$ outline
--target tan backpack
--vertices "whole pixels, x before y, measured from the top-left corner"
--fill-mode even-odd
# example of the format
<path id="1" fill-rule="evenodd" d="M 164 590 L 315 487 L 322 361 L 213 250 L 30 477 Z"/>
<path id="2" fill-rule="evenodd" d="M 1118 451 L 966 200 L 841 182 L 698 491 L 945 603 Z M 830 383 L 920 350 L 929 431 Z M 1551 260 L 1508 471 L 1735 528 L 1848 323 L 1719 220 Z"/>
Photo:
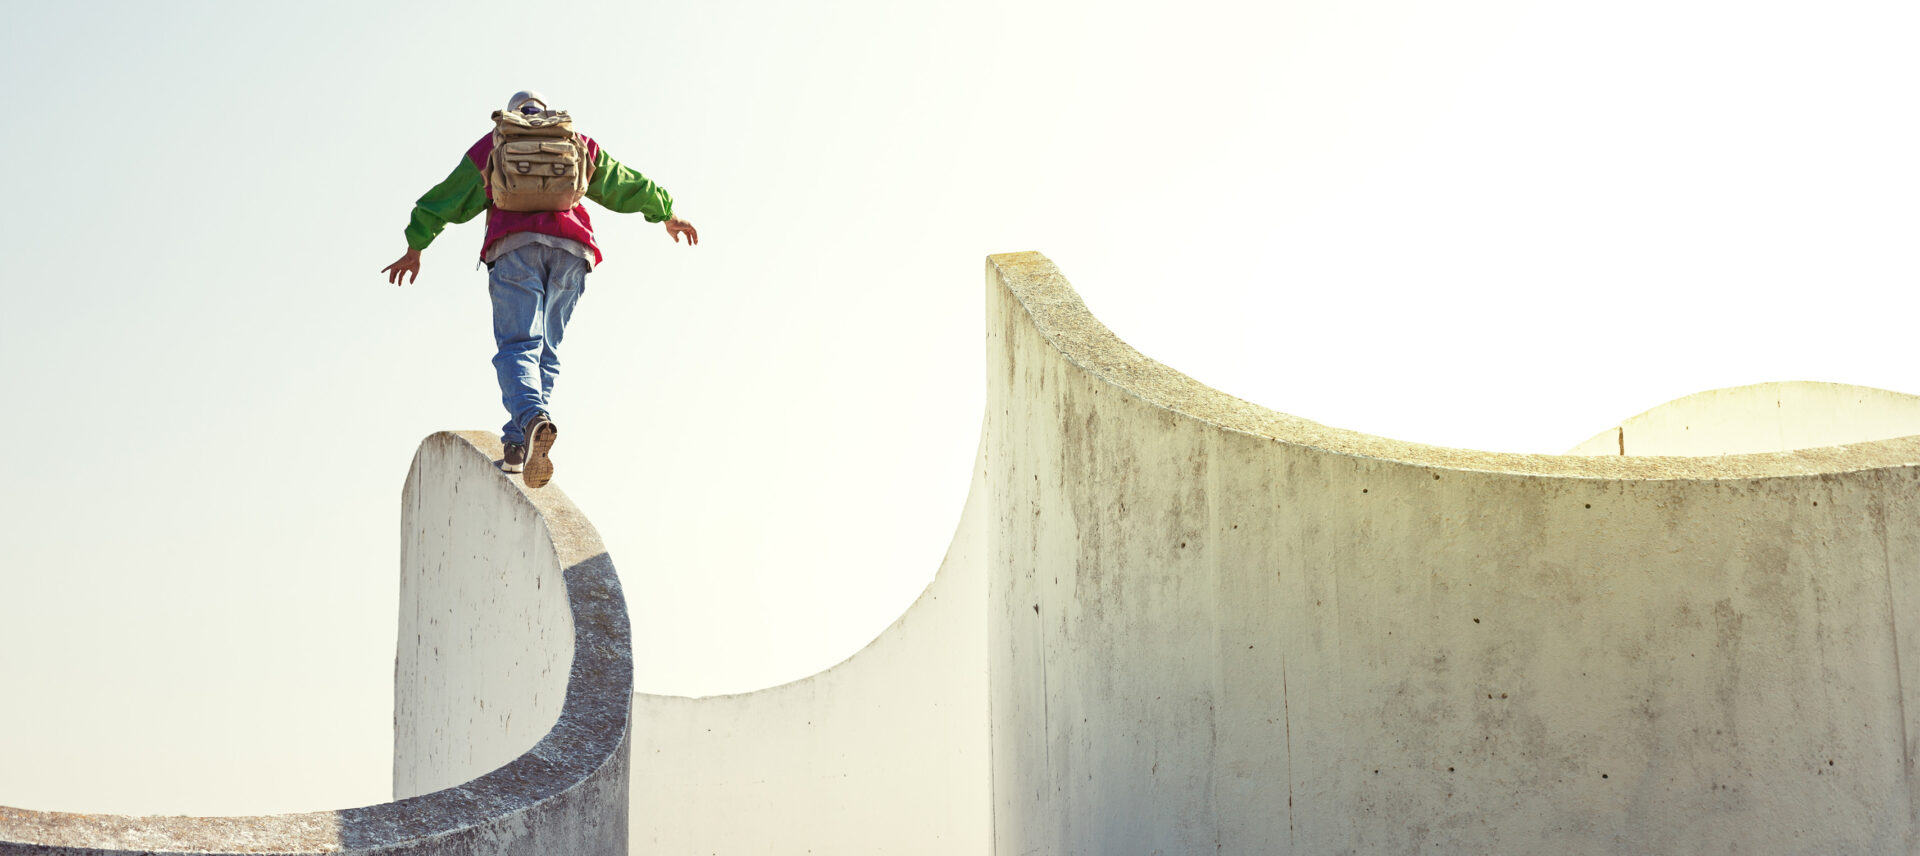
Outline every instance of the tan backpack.
<path id="1" fill-rule="evenodd" d="M 564 111 L 548 111 L 530 116 L 511 111 L 495 111 L 492 116 L 496 124 L 485 176 L 495 208 L 508 211 L 567 211 L 579 203 L 591 181 L 594 169 L 585 140 L 572 129 L 569 115 Z"/>

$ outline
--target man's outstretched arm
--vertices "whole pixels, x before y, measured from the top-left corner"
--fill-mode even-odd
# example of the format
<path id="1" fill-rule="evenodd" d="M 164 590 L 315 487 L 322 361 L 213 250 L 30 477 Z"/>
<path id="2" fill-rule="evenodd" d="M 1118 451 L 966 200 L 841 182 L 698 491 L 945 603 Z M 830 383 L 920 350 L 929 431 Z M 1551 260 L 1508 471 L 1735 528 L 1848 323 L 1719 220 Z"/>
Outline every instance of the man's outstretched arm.
<path id="1" fill-rule="evenodd" d="M 408 251 L 398 260 L 383 270 L 389 277 L 390 284 L 400 285 L 417 280 L 421 251 L 429 245 L 448 224 L 466 222 L 486 210 L 488 203 L 483 177 L 479 169 L 464 155 L 459 164 L 446 178 L 417 201 L 405 232 Z"/>
<path id="2" fill-rule="evenodd" d="M 588 198 L 613 211 L 620 213 L 641 213 L 648 222 L 665 222 L 667 231 L 678 244 L 683 233 L 691 246 L 698 243 L 697 232 L 691 223 L 673 214 L 673 199 L 664 189 L 638 172 L 620 163 L 601 149 L 595 163 L 595 172 L 586 194 Z"/>

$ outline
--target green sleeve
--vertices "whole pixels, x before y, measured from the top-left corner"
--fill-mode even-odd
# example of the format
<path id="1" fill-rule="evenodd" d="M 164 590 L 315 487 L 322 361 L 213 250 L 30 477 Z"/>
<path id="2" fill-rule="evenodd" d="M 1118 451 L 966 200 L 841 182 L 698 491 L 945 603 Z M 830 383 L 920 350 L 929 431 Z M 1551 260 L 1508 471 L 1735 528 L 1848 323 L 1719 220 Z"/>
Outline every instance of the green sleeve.
<path id="1" fill-rule="evenodd" d="M 603 149 L 599 152 L 595 165 L 595 173 L 586 192 L 588 198 L 613 211 L 620 213 L 642 213 L 647 222 L 654 223 L 665 221 L 672 216 L 672 198 L 665 190 L 639 173 L 619 163 Z"/>
<path id="2" fill-rule="evenodd" d="M 464 155 L 458 166 L 440 183 L 420 198 L 413 209 L 405 234 L 408 247 L 415 250 L 425 249 L 449 223 L 464 223 L 486 210 L 489 204 L 481 171 Z"/>

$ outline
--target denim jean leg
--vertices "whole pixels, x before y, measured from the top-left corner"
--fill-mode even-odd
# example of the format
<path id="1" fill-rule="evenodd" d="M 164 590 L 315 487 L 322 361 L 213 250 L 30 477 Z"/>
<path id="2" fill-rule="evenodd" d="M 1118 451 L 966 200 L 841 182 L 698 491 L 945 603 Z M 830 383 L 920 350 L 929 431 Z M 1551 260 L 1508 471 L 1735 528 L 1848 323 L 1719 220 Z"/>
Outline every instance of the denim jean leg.
<path id="1" fill-rule="evenodd" d="M 568 253 L 556 252 L 550 263 L 549 270 L 546 310 L 544 316 L 544 346 L 541 353 L 540 366 L 543 405 L 550 403 L 553 389 L 560 367 L 558 349 L 563 340 L 566 326 L 579 299 L 584 293 L 587 270 L 586 260 Z"/>
<path id="2" fill-rule="evenodd" d="M 496 352 L 493 361 L 504 407 L 510 416 L 502 429 L 502 442 L 507 443 L 525 443 L 523 427 L 525 419 L 544 407 L 539 363 L 544 344 L 546 289 L 544 264 L 539 252 L 548 248 L 530 244 L 497 259 L 489 276 Z"/>

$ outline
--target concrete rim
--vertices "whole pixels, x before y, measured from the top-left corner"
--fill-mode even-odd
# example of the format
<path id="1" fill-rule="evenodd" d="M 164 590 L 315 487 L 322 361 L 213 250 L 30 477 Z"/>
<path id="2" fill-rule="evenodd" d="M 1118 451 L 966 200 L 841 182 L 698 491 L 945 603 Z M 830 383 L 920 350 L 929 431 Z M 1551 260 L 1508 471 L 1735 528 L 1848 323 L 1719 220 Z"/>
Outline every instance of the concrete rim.
<path id="1" fill-rule="evenodd" d="M 1272 410 L 1213 389 L 1134 350 L 1092 315 L 1056 266 L 1038 251 L 989 255 L 987 269 L 1026 311 L 1040 335 L 1072 364 L 1115 389 L 1151 405 L 1224 430 L 1345 456 L 1425 468 L 1551 478 L 1639 481 L 1690 480 L 1746 480 L 1815 477 L 1829 474 L 1920 465 L 1920 435 L 1837 446 L 1814 447 L 1786 452 L 1700 457 L 1623 457 L 1551 455 L 1475 451 L 1401 441 L 1333 427 Z"/>
<path id="2" fill-rule="evenodd" d="M 551 487 L 530 492 L 517 480 L 501 473 L 547 528 L 564 572 L 575 631 L 575 655 L 559 720 L 537 744 L 507 765 L 463 784 L 416 797 L 359 808 L 264 816 L 138 816 L 44 811 L 0 806 L 0 852 L 276 853 L 281 854 L 382 850 L 449 836 L 554 799 L 579 785 L 616 758 L 629 739 L 632 698 L 632 642 L 624 596 L 602 541 L 587 518 L 561 491 Z M 421 445 L 445 444 L 492 463 L 500 458 L 499 441 L 487 432 L 433 433 Z"/>

